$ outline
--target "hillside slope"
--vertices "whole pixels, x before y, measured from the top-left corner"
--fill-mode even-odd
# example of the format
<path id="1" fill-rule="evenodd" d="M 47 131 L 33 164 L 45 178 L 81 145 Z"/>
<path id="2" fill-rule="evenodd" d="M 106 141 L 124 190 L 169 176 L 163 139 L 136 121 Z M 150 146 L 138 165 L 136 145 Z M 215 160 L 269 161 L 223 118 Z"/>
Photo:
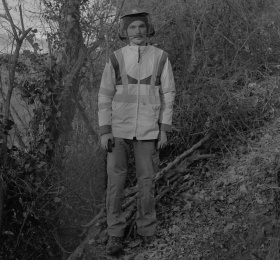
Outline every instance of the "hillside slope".
<path id="1" fill-rule="evenodd" d="M 203 259 L 207 260 L 214 259 L 222 259 L 251 260 L 255 259 L 272 260 L 279 259 L 279 241 L 280 227 L 277 219 L 275 197 L 278 190 L 276 186 L 276 172 L 279 162 L 276 156 L 280 149 L 280 118 L 251 134 L 251 138 L 246 145 L 240 145 L 235 151 L 214 159 L 215 163 L 209 162 L 207 167 L 208 171 L 195 171 L 186 175 L 192 184 L 188 191 L 179 195 L 172 195 L 158 206 L 157 210 L 160 220 L 160 224 L 155 242 L 149 247 L 142 248 L 138 245 L 137 240 L 128 241 L 125 250 L 125 254 L 117 258 L 126 260 L 131 259 L 140 260 L 145 259 L 162 260 L 179 259 L 188 260 Z M 91 259 L 111 259 L 106 256 L 94 258 L 95 254 L 92 249 Z M 214 167 L 218 161 L 219 167 Z"/>

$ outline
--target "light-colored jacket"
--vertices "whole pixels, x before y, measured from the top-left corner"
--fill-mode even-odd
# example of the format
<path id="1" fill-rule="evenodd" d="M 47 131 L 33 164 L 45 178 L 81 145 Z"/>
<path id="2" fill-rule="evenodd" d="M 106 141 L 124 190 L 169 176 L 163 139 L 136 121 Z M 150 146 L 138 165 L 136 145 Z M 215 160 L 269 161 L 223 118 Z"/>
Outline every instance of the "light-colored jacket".
<path id="1" fill-rule="evenodd" d="M 100 134 L 112 133 L 114 137 L 132 139 L 135 137 L 139 140 L 143 140 L 158 139 L 159 130 L 167 131 L 171 131 L 173 109 L 173 105 L 175 94 L 175 84 L 171 65 L 167 53 L 160 49 L 150 45 L 144 46 L 132 46 L 128 45 L 114 52 L 110 57 L 105 67 L 102 77 L 98 98 L 98 116 L 99 120 Z"/>

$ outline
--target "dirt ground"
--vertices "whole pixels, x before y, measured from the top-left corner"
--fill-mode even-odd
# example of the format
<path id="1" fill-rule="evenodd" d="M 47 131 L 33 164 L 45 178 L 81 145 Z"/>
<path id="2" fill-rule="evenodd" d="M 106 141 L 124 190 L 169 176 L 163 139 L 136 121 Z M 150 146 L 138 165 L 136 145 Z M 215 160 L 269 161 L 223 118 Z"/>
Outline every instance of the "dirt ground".
<path id="1" fill-rule="evenodd" d="M 146 259 L 157 260 L 171 260 L 175 259 L 188 260 L 231 260 L 279 260 L 279 241 L 280 227 L 277 213 L 279 209 L 277 201 L 278 189 L 276 173 L 280 166 L 279 155 L 280 145 L 280 118 L 271 124 L 257 130 L 246 139 L 247 143 L 243 142 L 244 137 L 240 137 L 240 143 L 237 148 L 224 155 L 212 159 L 201 169 L 187 169 L 185 178 L 192 182 L 191 188 L 182 194 L 171 194 L 157 205 L 157 209 L 159 220 L 159 225 L 156 239 L 150 247 L 141 247 L 137 240 L 126 241 L 126 246 L 123 254 L 117 257 L 108 257 L 104 251 L 104 247 L 92 248 L 91 253 L 84 259 L 101 259 L 142 260 Z"/>

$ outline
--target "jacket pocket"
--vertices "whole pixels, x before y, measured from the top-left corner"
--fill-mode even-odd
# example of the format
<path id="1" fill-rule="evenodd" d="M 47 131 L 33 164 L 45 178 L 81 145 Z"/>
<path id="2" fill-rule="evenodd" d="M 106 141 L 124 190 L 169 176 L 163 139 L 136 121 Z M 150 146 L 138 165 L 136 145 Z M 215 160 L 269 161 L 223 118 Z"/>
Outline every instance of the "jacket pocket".
<path id="1" fill-rule="evenodd" d="M 139 119 L 138 119 L 143 126 L 147 126 L 153 127 L 158 121 L 159 117 L 160 105 L 146 104 L 142 104 L 140 105 L 139 114 Z"/>
<path id="2" fill-rule="evenodd" d="M 123 105 L 123 103 L 122 102 L 118 102 L 112 101 L 112 111 L 114 112 L 118 112 L 120 110 Z"/>

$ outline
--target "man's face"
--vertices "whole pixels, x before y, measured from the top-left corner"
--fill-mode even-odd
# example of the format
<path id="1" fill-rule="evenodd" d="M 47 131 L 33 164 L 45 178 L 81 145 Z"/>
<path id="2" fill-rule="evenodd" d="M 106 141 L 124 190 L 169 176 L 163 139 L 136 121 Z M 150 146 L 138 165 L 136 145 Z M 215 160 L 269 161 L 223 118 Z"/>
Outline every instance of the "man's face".
<path id="1" fill-rule="evenodd" d="M 140 21 L 135 21 L 130 24 L 127 29 L 127 32 L 129 39 L 131 45 L 146 45 L 147 39 L 147 27 L 145 22 L 138 20 Z"/>

